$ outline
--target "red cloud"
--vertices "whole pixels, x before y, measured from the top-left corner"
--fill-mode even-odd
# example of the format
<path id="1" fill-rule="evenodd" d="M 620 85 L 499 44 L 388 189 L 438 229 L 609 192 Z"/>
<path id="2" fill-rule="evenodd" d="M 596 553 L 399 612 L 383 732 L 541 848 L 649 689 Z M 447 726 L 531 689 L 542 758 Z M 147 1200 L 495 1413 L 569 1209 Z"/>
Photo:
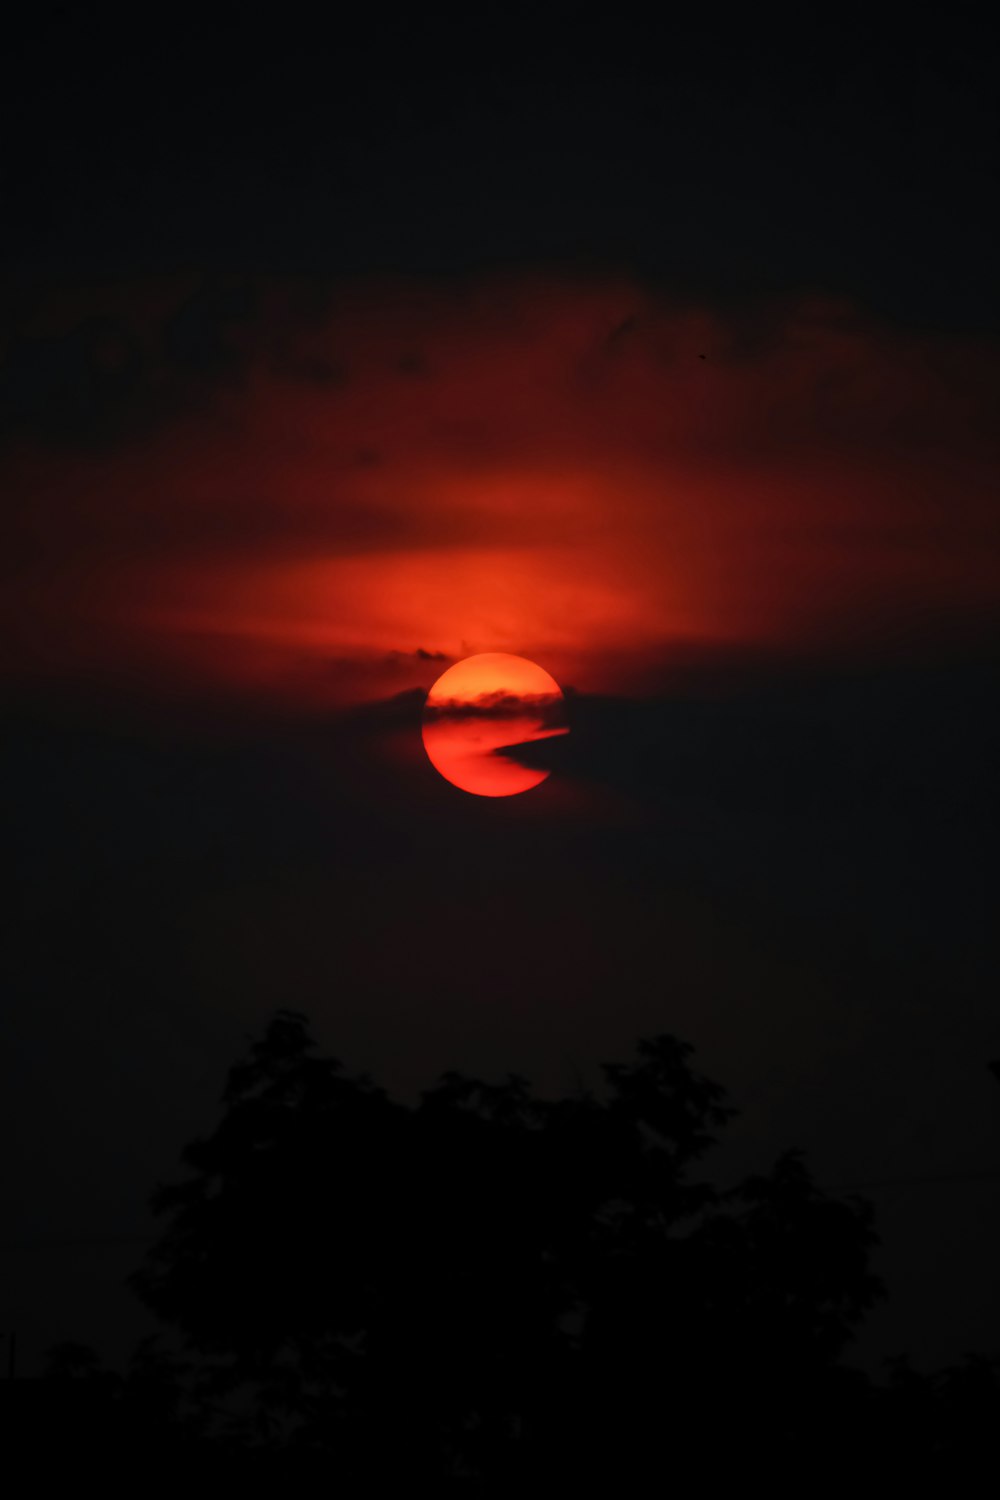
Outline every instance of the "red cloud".
<path id="1" fill-rule="evenodd" d="M 427 674 L 426 658 L 505 649 L 542 660 L 563 680 L 604 686 L 628 669 L 694 647 L 875 650 L 983 628 L 997 602 L 996 442 L 989 410 L 998 367 L 993 347 L 877 326 L 849 307 L 814 301 L 738 315 L 674 307 L 629 284 L 507 279 L 453 287 L 361 286 L 333 291 L 321 308 L 294 285 L 268 285 L 195 348 L 224 349 L 201 367 L 175 357 L 177 315 L 162 291 L 134 290 L 117 311 L 139 352 L 118 385 L 103 387 L 99 416 L 55 440 L 38 421 L 9 436 L 2 474 L 6 495 L 5 665 L 24 674 L 138 667 L 151 682 L 169 673 L 241 689 L 335 698 L 403 686 Z"/>

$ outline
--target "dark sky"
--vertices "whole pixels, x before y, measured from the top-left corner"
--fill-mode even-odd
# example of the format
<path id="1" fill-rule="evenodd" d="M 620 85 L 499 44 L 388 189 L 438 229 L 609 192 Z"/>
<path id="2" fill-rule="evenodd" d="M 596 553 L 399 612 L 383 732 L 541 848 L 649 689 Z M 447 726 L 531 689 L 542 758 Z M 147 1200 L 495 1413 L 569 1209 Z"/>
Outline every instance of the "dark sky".
<path id="1" fill-rule="evenodd" d="M 286 8 L 263 17 L 47 10 L 15 19 L 3 44 L 0 285 L 0 670 L 4 676 L 2 815 L 14 873 L 0 1053 L 0 1328 L 18 1328 L 27 1369 L 53 1339 L 78 1336 L 118 1352 L 140 1324 L 119 1281 L 141 1253 L 149 1193 L 193 1134 L 212 1126 L 225 1069 L 273 1007 L 307 1010 L 325 1047 L 410 1095 L 448 1066 L 567 1090 L 656 1031 L 680 1034 L 743 1111 L 717 1164 L 729 1178 L 796 1144 L 831 1188 L 872 1183 L 891 1298 L 865 1334 L 867 1358 L 908 1349 L 929 1362 L 1000 1344 L 1000 1098 L 986 1066 L 1000 1051 L 995 992 L 998 525 L 997 58 L 979 8 L 889 27 L 868 14 L 678 21 L 477 7 L 462 18 L 372 15 L 319 28 Z M 462 794 L 437 777 L 420 748 L 422 695 L 451 660 L 498 649 L 536 659 L 570 691 L 571 734 L 523 752 L 554 771 L 534 792 L 496 802 Z"/>

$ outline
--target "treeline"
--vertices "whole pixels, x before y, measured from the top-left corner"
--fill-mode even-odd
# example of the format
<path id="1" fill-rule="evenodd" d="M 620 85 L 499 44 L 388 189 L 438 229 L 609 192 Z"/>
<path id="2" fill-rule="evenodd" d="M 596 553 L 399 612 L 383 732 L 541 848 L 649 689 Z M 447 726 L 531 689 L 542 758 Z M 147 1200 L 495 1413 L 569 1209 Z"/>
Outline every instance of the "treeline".
<path id="1" fill-rule="evenodd" d="M 88 1411 L 77 1442 L 101 1445 L 135 1468 L 178 1466 L 226 1479 L 335 1482 L 346 1495 L 416 1483 L 492 1496 L 698 1481 L 701 1486 L 757 1482 L 810 1488 L 875 1475 L 952 1482 L 994 1458 L 1000 1399 L 997 1362 L 985 1357 L 930 1377 L 899 1363 L 878 1383 L 849 1363 L 850 1339 L 883 1290 L 869 1263 L 876 1240 L 869 1204 L 822 1193 L 795 1153 L 725 1193 L 704 1177 L 699 1164 L 733 1113 L 723 1090 L 692 1068 L 691 1049 L 668 1036 L 639 1042 L 634 1062 L 606 1067 L 601 1091 L 540 1100 L 519 1077 L 494 1086 L 451 1073 L 410 1108 L 316 1052 L 304 1017 L 281 1011 L 229 1075 L 218 1127 L 183 1150 L 184 1175 L 154 1195 L 164 1229 L 131 1284 L 165 1329 L 138 1349 L 125 1376 L 105 1373 L 90 1352 L 68 1344 L 51 1355 L 52 1412 Z"/>

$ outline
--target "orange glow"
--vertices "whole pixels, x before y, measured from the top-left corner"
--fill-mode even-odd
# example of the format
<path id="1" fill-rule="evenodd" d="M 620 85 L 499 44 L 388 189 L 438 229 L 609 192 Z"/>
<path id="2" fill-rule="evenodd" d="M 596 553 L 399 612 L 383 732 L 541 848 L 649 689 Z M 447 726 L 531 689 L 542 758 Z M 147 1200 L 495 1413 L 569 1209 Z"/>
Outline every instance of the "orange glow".
<path id="1" fill-rule="evenodd" d="M 527 791 L 547 779 L 549 771 L 530 768 L 499 752 L 503 749 L 568 732 L 566 726 L 557 722 L 565 705 L 556 680 L 540 666 L 524 658 L 504 653 L 481 653 L 451 666 L 433 685 L 426 701 L 422 734 L 427 755 L 440 774 L 460 789 L 480 796 L 503 797 Z"/>
<path id="2" fill-rule="evenodd" d="M 635 285 L 528 278 L 457 286 L 355 285 L 308 315 L 281 282 L 262 288 L 259 313 L 233 356 L 242 378 L 190 390 L 156 343 L 170 299 L 136 292 L 135 335 L 148 344 L 148 388 L 136 393 L 136 431 L 83 449 L 23 441 L 0 454 L 0 552 L 9 560 L 0 592 L 0 674 L 73 676 L 91 685 L 104 671 L 154 694 L 183 687 L 320 711 L 425 687 L 441 666 L 480 653 L 525 652 L 583 693 L 646 689 L 672 661 L 705 655 L 876 653 L 980 633 L 997 615 L 1000 545 L 996 514 L 995 355 L 964 340 L 894 331 L 840 305 L 806 300 L 774 309 L 761 328 L 721 312 L 673 306 Z"/>

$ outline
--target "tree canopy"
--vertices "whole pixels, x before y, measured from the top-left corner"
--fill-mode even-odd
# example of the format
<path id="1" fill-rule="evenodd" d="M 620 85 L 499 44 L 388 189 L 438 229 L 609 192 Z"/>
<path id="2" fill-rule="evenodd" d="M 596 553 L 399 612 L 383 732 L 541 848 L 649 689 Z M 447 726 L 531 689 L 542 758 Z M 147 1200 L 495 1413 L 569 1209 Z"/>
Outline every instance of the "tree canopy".
<path id="1" fill-rule="evenodd" d="M 410 1108 L 316 1051 L 304 1016 L 283 1010 L 230 1073 L 217 1129 L 182 1152 L 186 1175 L 155 1194 L 164 1230 L 134 1280 L 135 1290 L 176 1336 L 169 1352 L 186 1421 L 208 1437 L 305 1463 L 324 1457 L 356 1481 L 423 1479 L 505 1487 L 629 1479 L 687 1455 L 708 1473 L 729 1474 L 735 1463 L 806 1460 L 817 1443 L 843 1443 L 843 1425 L 863 1426 L 868 1384 L 842 1361 L 853 1331 L 882 1291 L 869 1260 L 875 1237 L 868 1205 L 822 1194 L 795 1153 L 725 1193 L 700 1176 L 701 1161 L 733 1113 L 723 1090 L 693 1069 L 690 1048 L 668 1035 L 641 1041 L 631 1063 L 605 1066 L 603 1088 L 554 1100 L 539 1098 L 521 1077 L 493 1085 L 450 1073 Z"/>

